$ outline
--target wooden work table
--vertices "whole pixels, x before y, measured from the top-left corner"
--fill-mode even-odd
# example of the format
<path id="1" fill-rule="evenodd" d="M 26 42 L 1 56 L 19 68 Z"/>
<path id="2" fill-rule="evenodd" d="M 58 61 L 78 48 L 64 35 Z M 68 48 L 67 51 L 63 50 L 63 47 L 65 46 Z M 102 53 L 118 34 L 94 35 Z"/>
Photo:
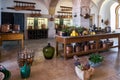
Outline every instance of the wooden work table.
<path id="1" fill-rule="evenodd" d="M 98 48 L 99 42 L 101 39 L 116 38 L 118 38 L 118 44 L 117 45 L 113 45 L 113 46 L 107 48 L 107 49 L 116 47 L 120 48 L 120 33 L 108 33 L 104 34 L 106 33 L 103 34 L 90 35 L 80 36 L 75 37 L 65 36 L 60 36 L 56 35 L 56 54 L 57 56 L 60 52 L 59 51 L 59 43 L 62 43 L 63 45 L 63 55 L 65 59 L 69 57 L 73 57 L 75 55 L 81 55 L 89 53 L 101 51 L 106 49 Z M 66 45 L 69 44 L 79 42 L 84 42 L 85 41 L 95 41 L 96 43 L 96 48 L 94 50 L 90 50 L 86 52 L 82 51 L 83 52 L 76 53 L 74 52 L 70 54 L 66 54 Z"/>
<path id="2" fill-rule="evenodd" d="M 0 45 L 2 45 L 2 42 L 5 41 L 16 40 L 21 41 L 21 47 L 24 48 L 24 40 L 23 33 L 0 33 Z"/>

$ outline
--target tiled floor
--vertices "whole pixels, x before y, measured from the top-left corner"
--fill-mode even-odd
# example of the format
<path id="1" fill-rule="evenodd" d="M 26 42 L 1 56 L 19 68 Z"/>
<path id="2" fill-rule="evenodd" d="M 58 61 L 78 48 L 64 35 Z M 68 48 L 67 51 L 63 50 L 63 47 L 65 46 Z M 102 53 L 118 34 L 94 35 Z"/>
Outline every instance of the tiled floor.
<path id="1" fill-rule="evenodd" d="M 48 42 L 50 42 L 52 46 L 56 47 L 55 46 L 55 40 L 53 39 L 42 39 L 40 40 L 29 40 L 25 41 L 25 46 L 27 46 L 29 48 L 34 50 L 35 52 L 35 59 L 33 64 L 31 68 L 31 73 L 30 78 L 26 79 L 29 80 L 80 80 L 75 73 L 74 68 L 74 60 L 72 58 L 67 60 L 65 60 L 61 57 L 55 57 L 51 60 L 45 60 L 43 56 L 42 49 L 43 47 L 47 45 Z M 102 64 L 99 66 L 95 68 L 95 72 L 91 79 L 92 80 L 120 80 L 120 55 L 118 55 L 118 48 L 114 48 L 107 51 L 100 53 L 100 54 L 104 56 L 104 60 Z M 19 67 L 17 63 L 17 53 L 19 49 L 17 42 L 10 41 L 12 42 L 6 42 L 2 43 L 5 45 L 1 48 L 1 51 L 2 55 L 0 64 L 5 66 L 7 69 L 11 71 L 11 76 L 10 80 L 22 80 L 20 74 Z M 84 60 L 88 55 L 84 56 L 81 56 L 80 59 Z"/>

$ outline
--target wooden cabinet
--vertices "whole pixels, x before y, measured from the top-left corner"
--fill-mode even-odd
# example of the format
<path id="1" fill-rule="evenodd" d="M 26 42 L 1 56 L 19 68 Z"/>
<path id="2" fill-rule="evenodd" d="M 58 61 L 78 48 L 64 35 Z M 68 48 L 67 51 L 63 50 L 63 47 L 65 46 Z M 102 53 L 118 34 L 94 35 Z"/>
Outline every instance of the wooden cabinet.
<path id="1" fill-rule="evenodd" d="M 103 34 L 89 35 L 74 37 L 67 36 L 65 37 L 56 35 L 56 55 L 61 54 L 59 49 L 59 45 L 60 43 L 63 44 L 63 48 L 62 52 L 65 59 L 67 59 L 69 57 L 73 57 L 75 55 L 81 55 L 90 53 L 102 51 L 107 49 L 116 47 L 120 48 L 120 33 L 106 33 L 108 34 Z M 93 49 L 86 51 L 75 52 L 73 51 L 72 53 L 68 54 L 66 52 L 66 48 L 67 44 L 69 44 L 79 42 L 85 42 L 86 41 L 95 41 L 96 42 L 95 47 L 95 49 Z M 108 39 L 109 38 L 118 38 L 118 45 L 114 45 L 106 48 L 99 48 L 99 41 L 102 39 Z"/>
<path id="2" fill-rule="evenodd" d="M 48 29 L 37 29 L 35 30 L 27 30 L 28 34 L 28 39 L 37 39 L 48 38 Z"/>

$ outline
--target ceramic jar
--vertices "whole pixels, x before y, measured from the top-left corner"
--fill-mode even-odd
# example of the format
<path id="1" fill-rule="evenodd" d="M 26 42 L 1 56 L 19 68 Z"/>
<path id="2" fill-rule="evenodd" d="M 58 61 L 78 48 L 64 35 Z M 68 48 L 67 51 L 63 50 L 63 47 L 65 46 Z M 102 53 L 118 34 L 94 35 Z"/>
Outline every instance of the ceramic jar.
<path id="1" fill-rule="evenodd" d="M 52 59 L 54 55 L 55 50 L 54 46 L 53 48 L 49 42 L 48 45 L 43 48 L 43 52 L 45 59 Z"/>

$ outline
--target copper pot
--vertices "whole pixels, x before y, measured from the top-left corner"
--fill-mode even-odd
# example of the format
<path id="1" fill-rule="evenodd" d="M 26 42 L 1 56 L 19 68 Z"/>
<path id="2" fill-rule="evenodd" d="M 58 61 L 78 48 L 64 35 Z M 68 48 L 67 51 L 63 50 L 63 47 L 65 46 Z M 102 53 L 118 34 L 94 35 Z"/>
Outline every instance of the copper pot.
<path id="1" fill-rule="evenodd" d="M 103 48 L 107 48 L 108 46 L 108 45 L 105 41 L 103 44 Z"/>
<path id="2" fill-rule="evenodd" d="M 73 46 L 71 45 L 67 45 L 66 48 L 66 53 L 69 54 L 73 52 Z"/>
<path id="3" fill-rule="evenodd" d="M 3 24 L 1 27 L 1 32 L 9 32 L 10 30 L 10 24 Z"/>
<path id="4" fill-rule="evenodd" d="M 13 27 L 13 31 L 20 31 L 20 25 L 14 25 Z"/>
<path id="5" fill-rule="evenodd" d="M 76 46 L 75 50 L 76 52 L 80 52 L 81 50 L 80 46 Z"/>
<path id="6" fill-rule="evenodd" d="M 88 51 L 89 50 L 89 46 L 88 45 L 84 45 L 84 51 Z"/>
<path id="7" fill-rule="evenodd" d="M 95 43 L 90 43 L 90 49 L 95 49 Z"/>

